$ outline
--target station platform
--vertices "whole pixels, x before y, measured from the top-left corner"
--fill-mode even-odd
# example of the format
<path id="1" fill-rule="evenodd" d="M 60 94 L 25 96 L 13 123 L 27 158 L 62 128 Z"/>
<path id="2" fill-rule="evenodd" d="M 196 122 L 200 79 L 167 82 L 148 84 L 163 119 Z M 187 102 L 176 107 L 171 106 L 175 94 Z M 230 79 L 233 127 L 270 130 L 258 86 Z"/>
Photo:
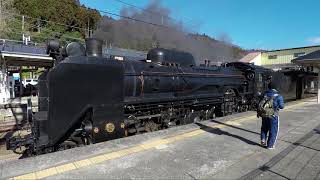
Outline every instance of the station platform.
<path id="1" fill-rule="evenodd" d="M 315 98 L 288 103 L 280 115 L 280 129 L 275 150 L 269 150 L 260 146 L 260 134 L 261 119 L 257 119 L 255 112 L 246 112 L 203 122 L 176 127 L 165 130 L 128 137 L 92 145 L 24 159 L 5 161 L 0 164 L 0 179 L 33 179 L 37 178 L 54 179 L 161 179 L 320 179 L 320 105 L 316 103 Z"/>

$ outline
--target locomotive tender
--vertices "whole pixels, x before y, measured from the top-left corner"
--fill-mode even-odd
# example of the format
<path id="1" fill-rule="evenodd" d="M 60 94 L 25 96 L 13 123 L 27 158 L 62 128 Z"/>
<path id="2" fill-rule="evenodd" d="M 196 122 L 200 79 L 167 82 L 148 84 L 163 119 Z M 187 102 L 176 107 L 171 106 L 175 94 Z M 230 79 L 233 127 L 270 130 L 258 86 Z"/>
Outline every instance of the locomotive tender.
<path id="1" fill-rule="evenodd" d="M 15 150 L 25 145 L 27 155 L 36 155 L 88 144 L 96 143 L 139 133 L 154 131 L 178 125 L 191 123 L 254 108 L 259 95 L 266 89 L 268 82 L 271 78 L 271 70 L 248 64 L 236 62 L 227 64 L 223 66 L 203 67 L 197 66 L 192 54 L 158 48 L 149 51 L 147 60 L 135 61 L 118 61 L 102 57 L 102 43 L 95 39 L 86 39 L 86 48 L 77 43 L 71 43 L 61 50 L 57 43 L 48 43 L 48 52 L 57 60 L 54 67 L 45 71 L 39 78 L 39 111 L 30 117 L 31 134 L 23 137 L 13 137 L 7 140 L 7 149 Z"/>

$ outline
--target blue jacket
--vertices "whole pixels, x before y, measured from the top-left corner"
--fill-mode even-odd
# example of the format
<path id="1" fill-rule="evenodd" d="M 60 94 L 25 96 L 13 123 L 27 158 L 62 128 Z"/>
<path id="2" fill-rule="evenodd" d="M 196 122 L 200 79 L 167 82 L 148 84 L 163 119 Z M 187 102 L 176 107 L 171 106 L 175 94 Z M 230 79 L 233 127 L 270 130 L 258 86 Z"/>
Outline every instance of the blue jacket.
<path id="1" fill-rule="evenodd" d="M 265 92 L 265 96 L 266 95 L 269 97 L 275 96 L 273 104 L 274 109 L 275 109 L 276 115 L 277 117 L 278 113 L 279 110 L 284 108 L 284 102 L 283 97 L 279 94 L 278 93 L 275 89 L 269 89 Z"/>

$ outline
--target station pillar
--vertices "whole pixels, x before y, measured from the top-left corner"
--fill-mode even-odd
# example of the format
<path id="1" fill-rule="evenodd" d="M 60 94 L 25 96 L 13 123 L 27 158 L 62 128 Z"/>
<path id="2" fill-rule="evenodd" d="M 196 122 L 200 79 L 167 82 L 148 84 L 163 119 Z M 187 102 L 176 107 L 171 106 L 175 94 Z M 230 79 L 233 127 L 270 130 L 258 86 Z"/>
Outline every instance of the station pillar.
<path id="1" fill-rule="evenodd" d="M 318 76 L 318 84 L 317 82 L 318 85 L 317 90 L 318 88 L 317 93 L 317 103 L 320 103 L 320 69 L 319 67 Z"/>
<path id="2" fill-rule="evenodd" d="M 23 94 L 23 90 L 22 77 L 22 66 L 19 67 L 19 74 L 20 80 L 19 84 L 20 82 L 19 87 L 19 97 L 21 98 Z"/>
<path id="3" fill-rule="evenodd" d="M 7 67 L 5 62 L 3 58 L 0 57 L 1 62 L 0 67 L 1 65 L 0 70 L 0 103 L 4 103 L 9 99 L 10 99 L 9 83 L 8 80 L 7 71 Z"/>

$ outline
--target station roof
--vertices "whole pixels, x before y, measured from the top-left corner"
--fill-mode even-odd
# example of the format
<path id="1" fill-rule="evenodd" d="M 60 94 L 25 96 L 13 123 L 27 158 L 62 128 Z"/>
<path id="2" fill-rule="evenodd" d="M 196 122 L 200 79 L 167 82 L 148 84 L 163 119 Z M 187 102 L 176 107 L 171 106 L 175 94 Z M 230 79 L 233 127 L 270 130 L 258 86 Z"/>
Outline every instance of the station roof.
<path id="1" fill-rule="evenodd" d="M 46 54 L 46 45 L 42 44 L 36 44 L 35 46 L 35 43 L 31 43 L 27 45 L 26 45 L 19 41 L 15 41 L 9 40 L 0 39 L 0 51 L 17 52 L 25 53 L 40 54 Z"/>
<path id="2" fill-rule="evenodd" d="M 52 57 L 51 57 L 46 54 L 38 54 L 30 53 L 14 52 L 4 51 L 0 51 L 0 55 L 2 60 L 5 60 L 6 65 L 11 66 L 26 66 L 45 67 L 52 67 L 53 65 L 53 61 Z"/>
<path id="3" fill-rule="evenodd" d="M 253 59 L 254 61 L 254 57 L 255 58 L 261 53 L 259 52 L 253 52 L 251 53 L 250 53 L 245 56 L 241 59 L 238 61 L 243 62 L 250 63 Z"/>
<path id="4" fill-rule="evenodd" d="M 28 45 L 23 44 L 19 41 L 0 39 L 0 63 L 4 63 L 3 62 L 4 59 L 6 65 L 11 66 L 25 66 L 46 67 L 52 67 L 53 65 L 53 59 L 46 54 L 46 49 L 44 45 L 43 44 L 39 44 L 31 43 Z"/>
<path id="5" fill-rule="evenodd" d="M 264 53 L 273 52 L 279 51 L 294 50 L 299 49 L 314 48 L 319 47 L 320 49 L 320 45 L 317 45 L 313 46 L 308 46 L 298 47 L 292 48 L 278 49 L 272 50 L 264 51 Z"/>
<path id="6" fill-rule="evenodd" d="M 315 65 L 320 65 L 320 50 L 316 51 L 315 51 L 305 55 L 292 60 L 291 62 L 298 64 Z"/>
<path id="7" fill-rule="evenodd" d="M 21 41 L 17 41 L 4 39 L 0 39 L 0 57 L 5 59 L 7 65 L 14 66 L 26 66 L 47 67 L 51 67 L 53 64 L 53 59 L 46 54 L 46 44 L 40 44 L 30 43 L 27 45 L 23 44 Z M 124 49 L 114 47 L 114 48 L 103 48 L 104 56 L 107 57 L 116 56 L 120 56 L 124 57 L 129 60 L 139 60 L 146 59 L 147 53 L 139 51 Z"/>

